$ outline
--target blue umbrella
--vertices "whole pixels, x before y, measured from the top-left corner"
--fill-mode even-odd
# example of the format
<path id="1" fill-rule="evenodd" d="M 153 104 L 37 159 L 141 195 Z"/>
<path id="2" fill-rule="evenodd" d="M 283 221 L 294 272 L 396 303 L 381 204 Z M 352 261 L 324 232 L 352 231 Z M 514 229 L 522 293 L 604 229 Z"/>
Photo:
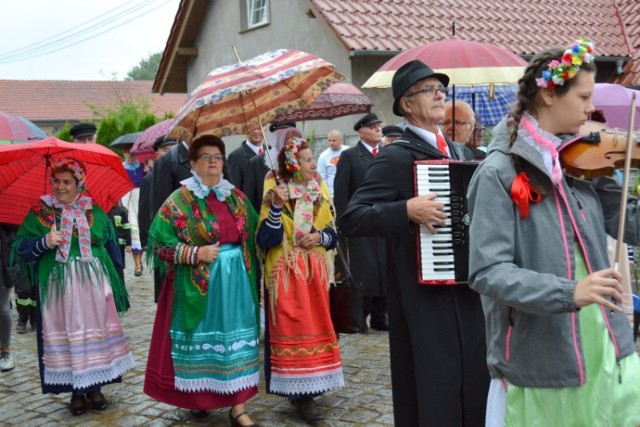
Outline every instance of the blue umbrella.
<path id="1" fill-rule="evenodd" d="M 492 95 L 489 85 L 468 86 L 455 86 L 455 89 L 451 88 L 447 97 L 447 101 L 451 100 L 455 90 L 455 99 L 467 102 L 480 117 L 483 126 L 495 126 L 502 118 L 508 114 L 515 102 L 518 90 L 518 86 L 514 84 L 512 85 L 495 85 L 494 90 Z"/>

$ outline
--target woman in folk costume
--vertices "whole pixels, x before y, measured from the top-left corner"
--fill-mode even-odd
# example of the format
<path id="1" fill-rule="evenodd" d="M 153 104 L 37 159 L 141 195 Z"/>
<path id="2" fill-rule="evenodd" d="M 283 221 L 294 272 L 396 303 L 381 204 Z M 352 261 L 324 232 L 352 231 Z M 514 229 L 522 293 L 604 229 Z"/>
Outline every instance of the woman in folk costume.
<path id="1" fill-rule="evenodd" d="M 291 133 L 278 156 L 279 185 L 270 171 L 266 176 L 257 243 L 266 254 L 265 279 L 267 294 L 265 301 L 267 306 L 266 325 L 265 372 L 268 392 L 287 396 L 298 408 L 298 414 L 304 421 L 313 422 L 324 419 L 313 399 L 324 392 L 344 386 L 338 342 L 330 317 L 328 293 L 332 261 L 327 250 L 335 248 L 337 241 L 328 188 L 317 172 L 312 153 L 306 141 Z"/>
<path id="2" fill-rule="evenodd" d="M 125 310 L 128 297 L 112 260 L 121 263 L 113 227 L 108 215 L 87 196 L 83 195 L 86 179 L 86 170 L 80 162 L 72 159 L 62 159 L 52 163 L 51 170 L 52 195 L 45 195 L 31 210 L 20 227 L 13 249 L 13 255 L 39 286 L 37 331 L 40 372 L 43 393 L 55 393 L 72 392 L 71 411 L 74 416 L 85 413 L 85 394 L 95 410 L 105 410 L 107 402 L 101 391 L 102 385 L 120 381 L 123 373 L 135 364 L 121 327 L 118 313 Z"/>
<path id="3" fill-rule="evenodd" d="M 621 189 L 611 177 L 583 180 L 564 175 L 560 164 L 559 151 L 578 137 L 577 133 L 594 109 L 592 101 L 595 79 L 593 44 L 582 38 L 565 49 L 552 49 L 541 52 L 532 59 L 519 82 L 519 94 L 510 120 L 505 119 L 494 129 L 488 155 L 478 168 L 470 184 L 468 196 L 471 216 L 470 241 L 470 286 L 481 294 L 486 320 L 488 363 L 492 379 L 488 398 L 486 426 L 640 426 L 640 362 L 629 324 L 621 309 L 622 289 L 620 273 L 611 268 L 607 256 L 606 234 L 615 235 L 618 225 Z M 629 198 L 625 241 L 637 245 L 640 241 L 640 215 L 636 199 Z"/>
<path id="4" fill-rule="evenodd" d="M 255 425 L 245 410 L 245 402 L 256 395 L 259 378 L 259 302 L 256 281 L 255 234 L 257 215 L 243 193 L 222 177 L 225 152 L 223 140 L 206 134 L 194 140 L 189 149 L 189 156 L 193 177 L 182 181 L 182 187 L 172 193 L 159 210 L 149 230 L 149 255 L 166 277 L 159 299 L 151 342 L 143 392 L 160 401 L 199 412 L 230 406 L 229 418 L 232 425 Z"/>
<path id="5" fill-rule="evenodd" d="M 135 187 L 121 199 L 122 203 L 127 210 L 131 228 L 131 246 L 125 249 L 131 253 L 134 261 L 134 276 L 141 276 L 143 271 L 142 258 L 142 248 L 140 238 L 140 233 L 138 223 L 138 215 L 140 186 L 144 177 L 149 171 L 149 166 L 145 164 L 141 164 L 130 152 L 133 144 L 128 143 L 122 147 L 124 159 L 123 166 Z"/>

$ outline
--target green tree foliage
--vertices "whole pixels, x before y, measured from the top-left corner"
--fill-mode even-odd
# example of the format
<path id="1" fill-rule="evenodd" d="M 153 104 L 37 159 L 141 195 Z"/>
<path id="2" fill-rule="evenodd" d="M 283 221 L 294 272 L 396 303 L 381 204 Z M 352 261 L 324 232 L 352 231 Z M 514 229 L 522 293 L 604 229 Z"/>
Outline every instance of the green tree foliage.
<path id="1" fill-rule="evenodd" d="M 74 141 L 70 134 L 71 125 L 69 122 L 65 122 L 63 126 L 59 132 L 55 135 L 58 139 L 69 142 L 70 142 Z"/>
<path id="2" fill-rule="evenodd" d="M 140 120 L 138 124 L 138 131 L 143 131 L 150 127 L 158 122 L 158 120 L 155 115 L 148 113 L 150 114 L 145 114 Z"/>
<path id="3" fill-rule="evenodd" d="M 97 142 L 100 144 L 108 147 L 110 143 L 114 141 L 117 137 L 121 135 L 120 131 L 120 127 L 116 118 L 112 117 L 106 117 L 100 121 L 97 131 Z"/>
<path id="4" fill-rule="evenodd" d="M 129 71 L 125 80 L 154 80 L 159 67 L 160 61 L 162 57 L 162 52 L 158 52 L 150 55 L 149 57 L 141 60 L 138 65 L 134 67 Z"/>

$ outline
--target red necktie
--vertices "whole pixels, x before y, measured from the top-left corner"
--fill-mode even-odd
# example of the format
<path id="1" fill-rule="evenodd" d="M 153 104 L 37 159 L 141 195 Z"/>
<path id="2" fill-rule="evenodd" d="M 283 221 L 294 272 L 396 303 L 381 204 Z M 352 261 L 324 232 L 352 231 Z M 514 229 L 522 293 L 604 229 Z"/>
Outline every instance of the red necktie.
<path id="1" fill-rule="evenodd" d="M 261 146 L 258 151 L 258 155 L 259 155 L 263 154 L 263 150 Z"/>
<path id="2" fill-rule="evenodd" d="M 372 153 L 373 156 L 376 157 L 378 153 L 378 148 L 377 146 L 373 148 Z"/>
<path id="3" fill-rule="evenodd" d="M 438 150 L 444 155 L 448 157 L 447 144 L 444 138 L 441 134 L 437 133 L 436 135 Z"/>

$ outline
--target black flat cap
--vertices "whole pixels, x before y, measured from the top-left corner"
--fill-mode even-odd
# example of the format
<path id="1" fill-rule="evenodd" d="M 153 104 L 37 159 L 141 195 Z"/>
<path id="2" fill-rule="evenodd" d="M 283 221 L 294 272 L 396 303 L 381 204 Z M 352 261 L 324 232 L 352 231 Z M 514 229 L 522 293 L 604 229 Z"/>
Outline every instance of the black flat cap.
<path id="1" fill-rule="evenodd" d="M 374 124 L 381 123 L 381 121 L 377 116 L 375 113 L 369 113 L 360 119 L 356 122 L 353 128 L 356 131 L 365 126 L 368 126 Z"/>
<path id="2" fill-rule="evenodd" d="M 71 127 L 70 131 L 70 135 L 74 138 L 79 138 L 90 135 L 96 134 L 97 129 L 95 124 L 91 123 L 83 122 L 85 123 L 78 123 Z"/>
<path id="3" fill-rule="evenodd" d="M 295 128 L 297 123 L 293 122 L 287 122 L 285 123 L 272 123 L 269 128 L 270 132 L 274 132 L 277 130 L 289 128 Z"/>
<path id="4" fill-rule="evenodd" d="M 401 136 L 404 130 L 400 127 L 395 125 L 390 125 L 382 128 L 382 132 L 383 136 Z"/>
<path id="5" fill-rule="evenodd" d="M 167 138 L 164 136 L 160 136 L 154 141 L 153 148 L 154 151 L 158 151 L 159 149 L 163 147 L 177 144 L 177 139 L 171 138 Z"/>
<path id="6" fill-rule="evenodd" d="M 422 62 L 418 60 L 414 60 L 405 64 L 398 69 L 394 75 L 392 81 L 392 90 L 394 99 L 393 108 L 393 112 L 398 116 L 404 116 L 400 113 L 399 106 L 399 101 L 401 97 L 412 85 L 420 80 L 430 77 L 435 77 L 446 87 L 449 83 L 449 77 L 444 74 L 434 72 L 432 69 Z"/>

